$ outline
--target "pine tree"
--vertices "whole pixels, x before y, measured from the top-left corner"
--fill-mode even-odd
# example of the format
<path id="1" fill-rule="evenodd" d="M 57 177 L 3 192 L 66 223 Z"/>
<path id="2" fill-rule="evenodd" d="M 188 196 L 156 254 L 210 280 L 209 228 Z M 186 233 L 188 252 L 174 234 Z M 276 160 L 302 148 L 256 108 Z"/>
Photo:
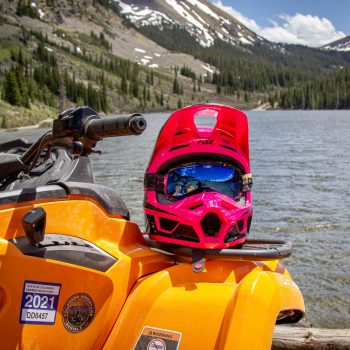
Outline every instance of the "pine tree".
<path id="1" fill-rule="evenodd" d="M 151 73 L 151 84 L 153 87 L 154 83 L 154 72 L 152 68 Z"/>
<path id="2" fill-rule="evenodd" d="M 101 103 L 100 101 L 101 107 L 101 108 L 106 114 L 109 110 L 109 104 L 107 92 L 107 84 L 103 73 L 102 78 L 102 88 L 100 93 L 100 97 Z"/>
<path id="3" fill-rule="evenodd" d="M 22 105 L 22 98 L 21 93 L 17 79 L 16 70 L 12 68 L 7 72 L 6 76 L 5 74 L 5 79 L 3 91 L 3 99 L 10 103 L 10 104 L 20 106 Z"/>
<path id="4" fill-rule="evenodd" d="M 61 111 L 65 110 L 66 101 L 65 100 L 66 93 L 65 82 L 63 78 L 61 77 L 60 76 L 59 86 L 59 90 L 58 107 L 59 111 Z"/>
<path id="5" fill-rule="evenodd" d="M 126 76 L 124 73 L 122 76 L 120 88 L 121 92 L 123 95 L 127 95 L 128 91 L 128 85 L 127 81 Z"/>
<path id="6" fill-rule="evenodd" d="M 177 102 L 177 105 L 178 109 L 182 108 L 182 102 L 180 98 L 179 98 Z"/>
<path id="7" fill-rule="evenodd" d="M 180 93 L 180 85 L 177 79 L 177 78 L 176 74 L 173 81 L 173 93 L 178 94 Z"/>
<path id="8" fill-rule="evenodd" d="M 5 129 L 7 129 L 8 124 L 7 119 L 7 117 L 6 116 L 2 116 L 2 120 L 1 123 L 0 128 Z"/>
<path id="9" fill-rule="evenodd" d="M 221 94 L 222 90 L 221 84 L 218 80 L 217 82 L 216 87 L 216 92 L 218 95 Z"/>

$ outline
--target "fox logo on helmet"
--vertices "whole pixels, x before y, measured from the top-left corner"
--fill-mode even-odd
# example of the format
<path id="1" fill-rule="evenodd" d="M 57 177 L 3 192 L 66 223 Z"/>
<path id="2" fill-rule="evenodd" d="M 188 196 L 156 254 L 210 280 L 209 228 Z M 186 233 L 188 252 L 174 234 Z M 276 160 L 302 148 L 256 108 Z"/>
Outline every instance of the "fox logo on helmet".
<path id="1" fill-rule="evenodd" d="M 208 140 L 199 140 L 198 139 L 197 144 L 203 144 L 201 145 L 207 144 L 205 145 L 212 144 L 213 144 L 214 140 L 210 139 Z"/>

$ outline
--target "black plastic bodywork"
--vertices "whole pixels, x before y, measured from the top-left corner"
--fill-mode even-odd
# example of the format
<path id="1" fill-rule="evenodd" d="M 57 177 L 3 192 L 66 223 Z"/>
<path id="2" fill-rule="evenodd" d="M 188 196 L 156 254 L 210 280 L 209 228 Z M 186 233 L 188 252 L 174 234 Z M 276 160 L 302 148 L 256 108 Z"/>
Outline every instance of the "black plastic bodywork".
<path id="1" fill-rule="evenodd" d="M 22 219 L 22 225 L 28 240 L 32 246 L 38 246 L 36 245 L 44 240 L 46 222 L 46 211 L 41 207 L 36 207 L 31 210 L 24 215 Z"/>
<path id="2" fill-rule="evenodd" d="M 93 183 L 93 175 L 89 158 L 86 156 L 75 157 L 70 154 L 68 147 L 62 144 L 63 145 L 57 145 L 52 148 L 49 158 L 39 166 L 30 171 L 28 175 L 19 176 L 19 178 L 4 184 L 1 190 L 4 191 L 8 191 L 27 188 L 33 188 L 59 182 L 74 181 L 89 183 Z M 15 146 L 6 152 L 13 157 L 23 152 L 23 148 Z"/>
<path id="3" fill-rule="evenodd" d="M 45 239 L 36 246 L 35 247 L 31 245 L 26 237 L 20 237 L 9 240 L 13 244 L 25 255 L 59 261 L 85 267 L 104 272 L 117 262 L 117 259 L 88 241 L 75 237 L 67 235 L 53 234 L 46 234 Z"/>
<path id="4" fill-rule="evenodd" d="M 71 155 L 68 147 L 64 144 L 57 144 L 51 150 L 50 157 L 46 160 L 40 166 L 33 169 L 28 176 L 24 175 L 7 183 L 3 184 L 0 193 L 0 205 L 5 205 L 37 200 L 54 199 L 62 200 L 67 199 L 70 194 L 90 197 L 97 201 L 109 214 L 121 216 L 129 221 L 129 212 L 125 204 L 115 190 L 94 183 L 93 175 L 89 158 L 86 156 L 75 157 Z M 22 154 L 32 144 L 20 139 L 0 144 L 0 148 L 6 155 L 13 156 Z"/>
<path id="5" fill-rule="evenodd" d="M 30 201 L 46 200 L 51 199 L 61 200 L 68 199 L 68 194 L 75 194 L 90 197 L 98 202 L 110 215 L 121 216 L 128 220 L 129 220 L 129 212 L 125 204 L 115 191 L 107 187 L 91 183 L 87 184 L 75 182 L 62 182 L 54 185 L 40 186 L 33 188 L 26 188 L 19 190 L 3 192 L 0 192 L 0 205 L 12 205 L 18 203 L 22 203 Z"/>

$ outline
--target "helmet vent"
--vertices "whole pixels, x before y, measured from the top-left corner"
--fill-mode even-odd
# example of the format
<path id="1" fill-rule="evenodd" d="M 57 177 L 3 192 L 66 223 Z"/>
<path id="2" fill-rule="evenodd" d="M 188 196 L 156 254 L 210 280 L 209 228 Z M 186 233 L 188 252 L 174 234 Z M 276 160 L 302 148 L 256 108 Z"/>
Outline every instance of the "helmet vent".
<path id="1" fill-rule="evenodd" d="M 171 231 L 175 228 L 178 223 L 177 221 L 172 220 L 164 218 L 159 218 L 159 222 L 162 229 L 163 230 L 167 231 Z"/>
<path id="2" fill-rule="evenodd" d="M 202 204 L 199 204 L 195 205 L 189 208 L 190 210 L 194 210 L 199 208 L 203 206 Z"/>
<path id="3" fill-rule="evenodd" d="M 249 216 L 248 218 L 247 227 L 247 231 L 249 234 L 252 219 L 252 216 Z"/>
<path id="4" fill-rule="evenodd" d="M 222 148 L 225 148 L 230 150 L 234 152 L 237 152 L 237 150 L 233 148 L 226 145 L 221 145 Z"/>
<path id="5" fill-rule="evenodd" d="M 209 236 L 217 236 L 219 232 L 221 226 L 221 222 L 218 216 L 214 213 L 207 213 L 201 221 L 201 225 L 204 233 Z"/>
<path id="6" fill-rule="evenodd" d="M 147 231 L 149 231 L 151 233 L 155 233 L 156 231 L 155 219 L 153 215 L 146 214 L 148 215 L 146 215 L 147 221 Z"/>
<path id="7" fill-rule="evenodd" d="M 187 241 L 195 242 L 199 242 L 199 239 L 193 227 L 181 224 L 181 225 L 178 226 L 173 234 L 172 233 L 173 238 L 175 238 Z"/>
<path id="8" fill-rule="evenodd" d="M 196 127 L 207 127 L 214 128 L 216 124 L 217 120 L 215 116 L 204 116 L 206 117 L 200 116 L 196 116 L 194 120 Z"/>
<path id="9" fill-rule="evenodd" d="M 216 125 L 217 121 L 218 111 L 209 108 L 205 108 L 197 112 L 194 116 L 194 123 L 197 129 L 199 128 L 197 127 L 208 127 L 213 129 Z"/>
<path id="10" fill-rule="evenodd" d="M 178 132 L 173 135 L 175 136 L 179 136 L 185 134 L 185 132 L 181 131 Z"/>
<path id="11" fill-rule="evenodd" d="M 220 135 L 225 136 L 232 139 L 235 138 L 231 135 L 233 134 L 227 133 L 229 132 L 220 131 Z M 230 141 L 224 140 L 224 142 L 228 142 Z"/>
<path id="12" fill-rule="evenodd" d="M 237 239 L 245 237 L 246 234 L 245 233 L 241 234 L 239 234 L 237 225 L 233 225 L 229 230 L 224 240 L 225 243 L 230 243 L 236 241 Z"/>
<path id="13" fill-rule="evenodd" d="M 237 223 L 239 230 L 242 231 L 244 227 L 244 219 L 240 220 L 237 222 Z"/>
<path id="14" fill-rule="evenodd" d="M 187 143 L 186 145 L 182 145 L 176 146 L 170 149 L 169 152 L 174 151 L 178 149 L 184 148 L 189 146 Z"/>

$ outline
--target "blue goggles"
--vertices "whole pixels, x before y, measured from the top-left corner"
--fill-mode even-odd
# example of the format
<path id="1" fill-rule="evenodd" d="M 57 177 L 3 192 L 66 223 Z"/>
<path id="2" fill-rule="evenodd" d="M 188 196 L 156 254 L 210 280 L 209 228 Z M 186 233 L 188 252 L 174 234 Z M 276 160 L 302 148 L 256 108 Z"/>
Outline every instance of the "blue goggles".
<path id="1" fill-rule="evenodd" d="M 236 200 L 240 198 L 242 194 L 243 186 L 242 176 L 240 170 L 224 163 L 204 163 L 202 164 L 191 164 L 172 169 L 168 174 L 166 182 L 166 194 L 175 199 L 180 199 L 183 197 L 206 191 L 213 191 L 221 193 Z"/>

